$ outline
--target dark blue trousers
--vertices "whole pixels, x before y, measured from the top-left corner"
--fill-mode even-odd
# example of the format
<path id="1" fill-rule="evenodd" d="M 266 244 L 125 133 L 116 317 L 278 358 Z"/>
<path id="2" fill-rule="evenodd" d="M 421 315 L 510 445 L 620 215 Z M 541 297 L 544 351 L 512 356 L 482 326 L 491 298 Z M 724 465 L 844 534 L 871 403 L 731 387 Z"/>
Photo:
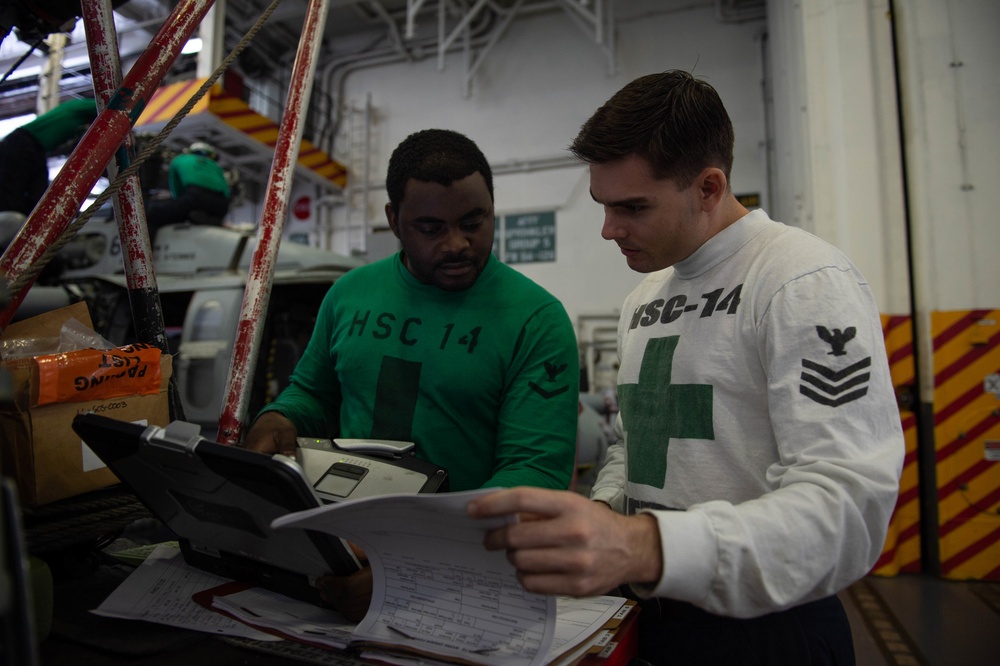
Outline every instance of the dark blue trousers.
<path id="1" fill-rule="evenodd" d="M 29 216 L 49 185 L 48 166 L 44 148 L 32 134 L 21 128 L 16 128 L 0 142 L 0 211 L 16 211 Z"/>
<path id="2" fill-rule="evenodd" d="M 164 225 L 189 221 L 197 224 L 201 222 L 190 218 L 193 211 L 199 211 L 212 220 L 212 226 L 220 226 L 229 209 L 229 198 L 222 193 L 195 186 L 188 186 L 182 194 L 176 199 L 155 200 L 148 202 L 146 211 L 147 219 L 147 225 L 151 238 L 154 238 L 157 230 Z"/>
<path id="3" fill-rule="evenodd" d="M 687 603 L 663 599 L 642 600 L 639 621 L 639 659 L 651 664 L 713 666 L 855 666 L 855 656 L 850 625 L 842 604 L 835 595 L 787 610 L 749 619 L 741 619 L 717 616 Z"/>

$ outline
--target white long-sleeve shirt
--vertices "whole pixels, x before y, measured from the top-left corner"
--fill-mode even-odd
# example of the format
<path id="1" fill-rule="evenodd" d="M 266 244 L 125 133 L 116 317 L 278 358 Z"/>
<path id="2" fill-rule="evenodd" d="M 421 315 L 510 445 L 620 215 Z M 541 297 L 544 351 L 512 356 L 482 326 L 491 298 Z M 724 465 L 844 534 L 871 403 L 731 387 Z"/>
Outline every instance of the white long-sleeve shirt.
<path id="1" fill-rule="evenodd" d="M 834 594 L 866 574 L 879 556 L 896 499 L 904 452 L 902 431 L 889 374 L 878 311 L 867 281 L 841 252 L 806 232 L 771 221 L 763 211 L 755 211 L 720 232 L 682 262 L 647 276 L 626 300 L 619 326 L 619 426 L 624 438 L 612 447 L 591 495 L 623 512 L 649 511 L 658 521 L 664 560 L 662 578 L 640 594 L 684 600 L 714 613 L 737 617 L 753 617 Z"/>

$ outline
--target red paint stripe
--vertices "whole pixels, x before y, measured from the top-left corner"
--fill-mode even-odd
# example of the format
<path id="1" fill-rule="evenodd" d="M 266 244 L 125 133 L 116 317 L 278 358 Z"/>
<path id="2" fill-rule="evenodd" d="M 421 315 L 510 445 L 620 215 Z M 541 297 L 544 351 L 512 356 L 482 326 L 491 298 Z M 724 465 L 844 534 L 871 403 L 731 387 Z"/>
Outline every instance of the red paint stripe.
<path id="1" fill-rule="evenodd" d="M 892 549 L 884 551 L 880 556 L 871 570 L 877 570 L 895 561 L 896 558 L 897 548 L 893 547 Z"/>
<path id="2" fill-rule="evenodd" d="M 977 439 L 984 435 L 993 427 L 1000 422 L 1000 417 L 991 413 L 978 423 L 963 431 L 959 437 L 945 445 L 939 448 L 936 454 L 936 459 L 939 464 L 965 447 L 976 442 Z"/>
<path id="3" fill-rule="evenodd" d="M 258 113 L 248 107 L 240 107 L 231 109 L 213 109 L 214 114 L 221 119 L 225 120 L 233 118 L 247 117 L 248 116 L 261 118 L 262 121 L 266 121 L 271 127 L 277 127 L 277 124 Z"/>
<path id="4" fill-rule="evenodd" d="M 1000 487 L 994 489 L 982 498 L 974 503 L 970 500 L 966 499 L 971 504 L 940 527 L 940 533 L 942 537 L 969 522 L 969 520 L 985 512 L 994 517 L 993 507 L 1000 502 Z"/>
<path id="5" fill-rule="evenodd" d="M 919 539 L 919 523 L 914 523 L 897 530 L 896 541 L 896 548 L 898 548 L 914 539 Z"/>
<path id="6" fill-rule="evenodd" d="M 253 135 L 254 133 L 278 130 L 278 127 L 272 122 L 265 118 L 261 117 L 257 120 L 256 114 L 233 114 L 227 117 L 219 117 L 227 124 L 244 133 Z M 257 122 L 245 124 L 241 124 L 237 127 L 236 123 L 229 121 L 242 117 L 249 117 Z"/>
<path id="7" fill-rule="evenodd" d="M 973 310 L 968 313 L 946 329 L 933 338 L 933 349 L 936 353 L 938 349 L 971 326 L 975 324 L 992 310 Z"/>
<path id="8" fill-rule="evenodd" d="M 897 503 L 897 507 L 917 500 L 918 496 L 918 488 L 914 487 L 900 492 Z"/>
<path id="9" fill-rule="evenodd" d="M 942 406 L 935 412 L 934 419 L 935 426 L 940 426 L 971 403 L 983 395 L 984 389 L 981 383 L 973 386 L 964 393 L 960 394 L 951 402 Z"/>
<path id="10" fill-rule="evenodd" d="M 959 372 L 977 361 L 985 355 L 993 351 L 996 347 L 1000 346 L 1000 331 L 988 340 L 985 344 L 977 345 L 960 358 L 946 367 L 939 373 L 935 375 L 934 387 L 938 387 Z"/>
<path id="11" fill-rule="evenodd" d="M 899 532 L 897 539 L 897 544 L 902 544 L 913 539 L 919 539 L 920 533 L 919 529 L 920 529 L 919 523 L 915 522 Z"/>
<path id="12" fill-rule="evenodd" d="M 909 322 L 911 318 L 907 315 L 893 315 L 888 318 L 883 329 L 884 335 L 888 336 L 889 333 Z"/>
<path id="13" fill-rule="evenodd" d="M 239 131 L 243 132 L 259 141 L 258 135 L 261 135 L 267 133 L 274 133 L 278 128 L 269 124 L 258 124 L 239 128 Z M 275 144 L 270 141 L 269 142 L 272 146 Z M 272 141 L 277 142 L 276 138 Z"/>
<path id="14" fill-rule="evenodd" d="M 178 85 L 172 94 L 167 94 L 164 89 L 161 100 L 157 100 L 158 107 L 154 111 L 155 116 L 152 120 L 161 120 L 160 115 L 165 112 L 170 113 L 171 118 L 174 114 L 167 109 L 180 102 L 182 106 L 189 100 L 192 95 L 192 89 L 195 83 L 186 83 L 188 84 Z M 153 98 L 161 97 L 161 93 L 157 93 Z"/>
<path id="15" fill-rule="evenodd" d="M 988 460 L 981 460 L 976 463 L 947 483 L 938 488 L 938 502 L 942 502 L 954 493 L 959 492 L 961 484 L 967 484 L 981 474 L 984 474 L 993 468 L 993 463 Z"/>
<path id="16" fill-rule="evenodd" d="M 947 560 L 942 562 L 942 573 L 948 573 L 995 544 L 1000 540 L 1000 527 L 998 527 L 984 537 Z"/>
<path id="17" fill-rule="evenodd" d="M 1000 566 L 986 573 L 982 578 L 982 580 L 1000 580 Z"/>
<path id="18" fill-rule="evenodd" d="M 890 520 L 899 535 L 904 534 L 903 530 L 908 529 L 912 524 L 906 527 L 901 527 L 902 519 L 898 519 L 898 511 L 904 506 L 918 499 L 917 489 L 913 488 L 905 491 L 899 495 L 893 509 L 893 515 Z"/>
<path id="19" fill-rule="evenodd" d="M 891 352 L 889 356 L 888 361 L 890 366 L 892 366 L 905 361 L 910 360 L 912 361 L 913 355 L 913 347 L 912 343 L 908 343 Z"/>
<path id="20" fill-rule="evenodd" d="M 277 129 L 278 125 L 270 119 L 260 114 L 248 107 L 243 107 L 232 109 L 213 109 L 213 113 L 219 118 L 225 122 L 233 120 L 245 119 L 249 118 L 258 121 L 254 124 L 248 126 L 250 127 L 267 128 Z"/>
<path id="21" fill-rule="evenodd" d="M 876 569 L 889 563 L 897 559 L 900 552 L 904 546 L 915 540 L 919 541 L 919 524 L 914 523 L 897 532 L 896 541 L 893 547 L 883 552 L 880 556 L 876 563 L 872 568 Z M 901 569 L 908 565 L 905 563 L 896 563 Z M 919 558 L 916 565 L 919 567 Z"/>

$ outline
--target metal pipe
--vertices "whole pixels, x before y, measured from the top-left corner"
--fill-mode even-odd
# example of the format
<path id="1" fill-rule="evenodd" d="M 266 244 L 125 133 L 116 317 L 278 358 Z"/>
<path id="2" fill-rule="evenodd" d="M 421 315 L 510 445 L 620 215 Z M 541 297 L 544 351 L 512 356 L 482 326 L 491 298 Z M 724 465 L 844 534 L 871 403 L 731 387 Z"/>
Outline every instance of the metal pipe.
<path id="1" fill-rule="evenodd" d="M 438 69 L 443 71 L 445 55 L 451 45 L 461 32 L 462 34 L 479 12 L 483 10 L 486 5 L 486 0 L 478 0 L 478 2 L 462 16 L 458 23 L 447 36 L 442 33 L 438 35 L 441 40 L 438 49 Z"/>
<path id="2" fill-rule="evenodd" d="M 914 412 L 916 417 L 918 493 L 920 545 L 920 572 L 934 576 L 941 576 L 939 497 L 937 449 L 935 435 L 934 390 L 934 342 L 930 326 L 930 313 L 932 306 L 927 295 L 926 278 L 921 279 L 917 258 L 917 235 L 914 225 L 910 187 L 906 103 L 903 87 L 902 38 L 905 4 L 889 0 L 888 4 L 895 92 L 903 194 L 903 213 L 905 221 L 910 310 L 914 356 Z"/>
<path id="3" fill-rule="evenodd" d="M 26 274 L 28 270 L 63 233 L 140 115 L 162 79 L 211 5 L 213 0 L 180 0 L 153 39 L 85 134 L 22 227 L 0 258 L 0 272 L 6 275 L 11 283 Z M 13 293 L 9 304 L 0 314 L 0 329 L 8 324 L 35 279 L 30 278 Z"/>
<path id="4" fill-rule="evenodd" d="M 170 353 L 152 260 L 152 251 L 147 226 L 139 177 L 133 174 L 125 180 L 113 201 L 123 252 L 124 266 L 134 327 L 139 341 L 152 344 L 165 353 Z M 111 0 L 83 4 L 83 19 L 98 109 L 103 110 L 120 84 L 122 77 L 119 49 Z M 134 157 L 134 142 L 130 131 L 107 169 L 109 180 L 114 181 L 121 169 L 127 168 Z M 183 419 L 183 409 L 174 377 L 171 377 L 168 393 L 170 420 Z"/>
<path id="5" fill-rule="evenodd" d="M 310 0 L 293 68 L 264 201 L 263 213 L 237 328 L 227 385 L 227 393 L 219 423 L 218 441 L 224 444 L 236 444 L 240 441 L 243 421 L 247 409 L 266 316 L 277 255 L 284 225 L 292 180 L 310 96 L 322 34 L 329 8 L 329 0 Z"/>
<path id="6" fill-rule="evenodd" d="M 425 1 L 426 0 L 407 0 L 406 25 L 406 29 L 405 33 L 407 39 L 413 39 L 415 32 L 416 22 L 415 18 Z M 438 5 L 443 7 L 444 3 L 443 1 Z"/>

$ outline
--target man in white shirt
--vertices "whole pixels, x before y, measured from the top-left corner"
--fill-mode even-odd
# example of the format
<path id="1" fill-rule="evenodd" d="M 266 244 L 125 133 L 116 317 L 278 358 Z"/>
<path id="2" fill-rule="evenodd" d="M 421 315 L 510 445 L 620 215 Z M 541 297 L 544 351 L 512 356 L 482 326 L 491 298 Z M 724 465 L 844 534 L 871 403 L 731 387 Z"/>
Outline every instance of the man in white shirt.
<path id="1" fill-rule="evenodd" d="M 610 448 L 589 500 L 574 494 L 523 488 L 502 491 L 469 503 L 470 514 L 481 517 L 518 511 L 525 520 L 487 534 L 486 547 L 507 550 L 526 589 L 543 593 L 585 595 L 604 593 L 624 583 L 641 601 L 639 658 L 655 664 L 854 664 L 850 626 L 836 593 L 865 575 L 879 556 L 897 495 L 904 445 L 875 302 L 865 278 L 841 252 L 812 235 L 770 220 L 764 211 L 749 212 L 736 200 L 729 182 L 734 142 L 732 124 L 715 89 L 685 72 L 673 71 L 638 78 L 618 92 L 586 122 L 570 149 L 590 165 L 591 195 L 606 211 L 602 236 L 617 243 L 630 268 L 647 276 L 626 300 L 619 325 L 619 442 Z"/>

